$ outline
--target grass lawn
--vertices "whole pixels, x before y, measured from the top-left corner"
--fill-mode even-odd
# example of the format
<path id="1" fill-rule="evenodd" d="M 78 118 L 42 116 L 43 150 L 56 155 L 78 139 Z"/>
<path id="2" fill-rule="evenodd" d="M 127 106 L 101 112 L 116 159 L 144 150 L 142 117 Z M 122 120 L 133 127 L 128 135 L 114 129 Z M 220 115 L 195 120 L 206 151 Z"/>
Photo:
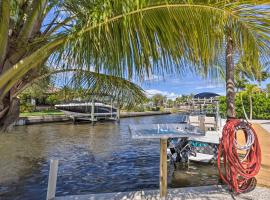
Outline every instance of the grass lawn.
<path id="1" fill-rule="evenodd" d="M 54 110 L 49 111 L 51 110 L 47 111 L 42 111 L 32 112 L 28 112 L 20 113 L 20 117 L 24 117 L 35 116 L 39 116 L 54 115 L 63 115 L 64 113 L 60 111 Z"/>

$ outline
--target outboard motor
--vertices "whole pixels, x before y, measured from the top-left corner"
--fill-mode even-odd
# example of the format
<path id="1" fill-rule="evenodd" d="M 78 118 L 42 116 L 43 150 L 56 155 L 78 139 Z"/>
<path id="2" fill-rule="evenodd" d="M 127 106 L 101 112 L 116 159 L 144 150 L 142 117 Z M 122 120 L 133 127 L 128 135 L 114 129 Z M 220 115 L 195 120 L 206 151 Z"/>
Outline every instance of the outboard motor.
<path id="1" fill-rule="evenodd" d="M 189 156 L 191 155 L 196 156 L 196 154 L 194 150 L 192 148 L 189 141 L 188 142 L 188 138 L 170 138 L 168 141 L 168 147 L 170 151 L 169 154 L 169 156 L 175 167 L 176 167 L 176 163 L 180 163 L 187 164 L 189 163 Z"/>

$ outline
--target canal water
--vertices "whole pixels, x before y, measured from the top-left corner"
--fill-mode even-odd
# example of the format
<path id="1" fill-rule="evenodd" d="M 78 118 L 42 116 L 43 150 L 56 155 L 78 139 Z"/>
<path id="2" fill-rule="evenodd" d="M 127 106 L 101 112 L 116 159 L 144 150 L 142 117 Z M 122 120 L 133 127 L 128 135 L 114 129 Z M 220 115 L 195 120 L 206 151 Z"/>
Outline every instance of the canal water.
<path id="1" fill-rule="evenodd" d="M 128 128 L 129 124 L 175 123 L 182 121 L 182 116 L 178 114 L 129 118 L 121 119 L 121 123 L 111 122 L 98 123 L 94 126 L 87 124 L 56 123 L 26 126 L 17 126 L 11 133 L 5 134 L 0 134 L 0 199 L 10 200 L 37 199 L 45 199 L 47 187 L 50 159 L 59 159 L 59 169 L 57 183 L 57 190 L 56 195 L 60 196 L 64 195 L 111 192 L 129 191 L 145 189 L 157 189 L 159 186 L 159 140 L 135 140 L 131 138 Z M 189 169 L 178 169 L 173 172 L 169 187 L 180 187 L 195 186 L 217 184 L 219 181 L 217 169 L 216 165 L 207 165 L 191 164 Z"/>

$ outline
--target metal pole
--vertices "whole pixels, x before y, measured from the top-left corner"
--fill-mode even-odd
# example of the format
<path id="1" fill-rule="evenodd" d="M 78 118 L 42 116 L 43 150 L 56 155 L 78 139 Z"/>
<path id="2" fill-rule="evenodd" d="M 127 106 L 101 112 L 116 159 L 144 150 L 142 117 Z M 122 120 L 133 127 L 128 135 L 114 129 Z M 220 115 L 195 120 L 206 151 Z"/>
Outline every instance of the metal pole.
<path id="1" fill-rule="evenodd" d="M 219 130 L 221 126 L 221 118 L 219 114 L 219 103 L 220 102 L 216 101 L 216 129 Z"/>
<path id="2" fill-rule="evenodd" d="M 52 160 L 51 159 L 50 164 L 49 178 L 48 182 L 47 195 L 46 200 L 51 200 L 55 198 L 56 188 L 57 177 L 58 167 L 58 160 Z"/>

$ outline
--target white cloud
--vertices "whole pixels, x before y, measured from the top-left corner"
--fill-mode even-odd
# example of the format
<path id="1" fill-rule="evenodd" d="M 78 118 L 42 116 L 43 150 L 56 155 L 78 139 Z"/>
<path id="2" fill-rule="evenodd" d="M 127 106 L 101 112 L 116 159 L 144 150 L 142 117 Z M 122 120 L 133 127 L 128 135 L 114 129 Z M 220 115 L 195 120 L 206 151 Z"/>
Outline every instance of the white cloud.
<path id="1" fill-rule="evenodd" d="M 218 88 L 222 88 L 225 86 L 219 85 L 213 85 L 209 84 L 211 85 L 206 85 L 195 87 L 196 90 L 201 89 L 211 89 Z"/>
<path id="2" fill-rule="evenodd" d="M 156 94 L 162 94 L 162 95 L 167 97 L 169 99 L 173 99 L 173 100 L 177 97 L 182 95 L 177 94 L 173 92 L 161 91 L 162 90 L 152 89 L 148 89 L 150 90 L 145 90 L 147 97 L 149 97 L 149 98 L 155 95 Z"/>
<path id="3" fill-rule="evenodd" d="M 153 81 L 157 81 L 164 80 L 164 77 L 158 75 L 150 74 L 149 76 L 145 76 L 144 81 L 148 81 L 152 82 Z"/>
<path id="4" fill-rule="evenodd" d="M 218 92 L 217 94 L 221 95 L 222 96 L 226 96 L 226 92 L 225 91 L 223 92 Z"/>

